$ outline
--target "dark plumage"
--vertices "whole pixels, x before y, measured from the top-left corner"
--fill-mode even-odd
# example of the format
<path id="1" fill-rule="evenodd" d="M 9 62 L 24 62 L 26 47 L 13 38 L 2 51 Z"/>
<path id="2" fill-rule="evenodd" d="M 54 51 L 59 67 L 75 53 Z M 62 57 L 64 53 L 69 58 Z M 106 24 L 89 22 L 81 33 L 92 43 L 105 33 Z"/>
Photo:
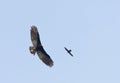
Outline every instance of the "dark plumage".
<path id="1" fill-rule="evenodd" d="M 32 54 L 36 55 L 34 54 L 37 53 L 38 57 L 47 65 L 50 67 L 54 66 L 53 65 L 53 61 L 49 55 L 47 54 L 42 45 L 40 39 L 39 33 L 36 26 L 31 26 L 30 35 L 31 33 L 31 39 L 33 46 L 30 46 L 29 49 L 31 53 Z"/>
<path id="2" fill-rule="evenodd" d="M 72 56 L 74 55 L 72 54 L 70 49 L 69 51 L 65 46 L 64 49 Z"/>

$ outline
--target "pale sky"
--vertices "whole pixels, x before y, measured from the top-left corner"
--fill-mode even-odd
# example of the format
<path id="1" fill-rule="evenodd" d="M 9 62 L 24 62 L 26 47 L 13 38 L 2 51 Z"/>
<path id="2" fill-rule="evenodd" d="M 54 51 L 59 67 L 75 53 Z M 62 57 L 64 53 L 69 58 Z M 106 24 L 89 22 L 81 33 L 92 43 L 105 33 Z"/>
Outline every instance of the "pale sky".
<path id="1" fill-rule="evenodd" d="M 1 0 L 0 3 L 0 36 L 1 40 L 0 45 L 1 54 L 0 63 L 0 83 L 120 83 L 120 0 L 62 0 L 6 0 Z M 37 55 L 33 56 L 29 51 L 29 46 L 32 45 L 30 38 L 30 26 L 35 25 L 39 28 L 38 29 L 42 44 L 47 53 L 50 55 L 54 62 L 54 66 L 51 68 L 47 66 L 39 59 Z M 64 50 L 64 46 L 72 50 L 74 57 L 72 57 Z"/>

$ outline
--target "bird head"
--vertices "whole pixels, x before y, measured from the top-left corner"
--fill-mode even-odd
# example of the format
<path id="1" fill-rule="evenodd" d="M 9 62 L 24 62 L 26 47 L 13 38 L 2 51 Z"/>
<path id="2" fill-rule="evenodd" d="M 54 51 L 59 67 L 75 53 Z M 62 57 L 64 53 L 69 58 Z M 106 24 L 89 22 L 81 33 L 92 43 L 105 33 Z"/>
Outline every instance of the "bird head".
<path id="1" fill-rule="evenodd" d="M 35 51 L 36 52 L 33 46 L 31 46 L 29 47 L 30 53 L 35 55 Z"/>

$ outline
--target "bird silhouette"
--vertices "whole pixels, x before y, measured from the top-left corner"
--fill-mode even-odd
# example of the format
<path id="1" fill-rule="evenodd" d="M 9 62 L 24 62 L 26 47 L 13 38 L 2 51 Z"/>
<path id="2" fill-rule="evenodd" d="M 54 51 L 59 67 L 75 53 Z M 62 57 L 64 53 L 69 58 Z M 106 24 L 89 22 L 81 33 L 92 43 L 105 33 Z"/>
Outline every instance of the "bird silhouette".
<path id="1" fill-rule="evenodd" d="M 40 36 L 38 30 L 36 26 L 31 26 L 30 35 L 31 35 L 31 39 L 33 46 L 31 46 L 29 47 L 30 53 L 34 55 L 37 54 L 38 56 L 43 62 L 44 63 L 50 67 L 52 67 L 54 62 L 53 61 L 51 58 L 44 49 L 42 45 L 40 40 Z"/>
<path id="2" fill-rule="evenodd" d="M 74 55 L 70 52 L 73 50 L 70 49 L 69 51 L 65 46 L 64 49 L 72 56 Z"/>

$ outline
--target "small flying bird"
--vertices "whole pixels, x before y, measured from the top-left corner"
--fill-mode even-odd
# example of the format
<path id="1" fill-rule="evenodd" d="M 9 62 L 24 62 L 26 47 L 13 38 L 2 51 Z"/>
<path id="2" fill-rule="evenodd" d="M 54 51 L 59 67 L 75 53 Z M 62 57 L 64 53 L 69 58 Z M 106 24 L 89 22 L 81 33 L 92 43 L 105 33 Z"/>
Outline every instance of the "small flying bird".
<path id="1" fill-rule="evenodd" d="M 38 57 L 47 65 L 50 67 L 52 67 L 54 62 L 53 61 L 49 55 L 47 54 L 42 45 L 40 39 L 39 33 L 36 26 L 31 26 L 30 35 L 31 35 L 31 39 L 33 46 L 30 46 L 29 49 L 31 54 L 35 55 L 37 52 Z"/>
<path id="2" fill-rule="evenodd" d="M 73 50 L 70 49 L 69 51 L 65 46 L 64 49 L 72 56 L 74 55 L 70 52 Z"/>

